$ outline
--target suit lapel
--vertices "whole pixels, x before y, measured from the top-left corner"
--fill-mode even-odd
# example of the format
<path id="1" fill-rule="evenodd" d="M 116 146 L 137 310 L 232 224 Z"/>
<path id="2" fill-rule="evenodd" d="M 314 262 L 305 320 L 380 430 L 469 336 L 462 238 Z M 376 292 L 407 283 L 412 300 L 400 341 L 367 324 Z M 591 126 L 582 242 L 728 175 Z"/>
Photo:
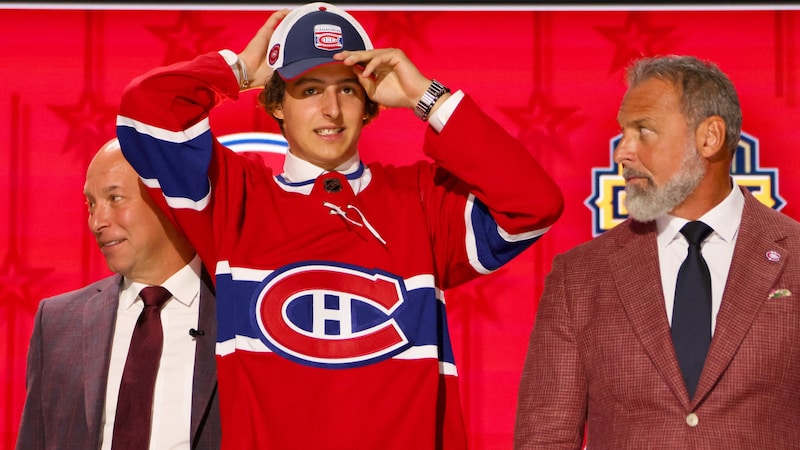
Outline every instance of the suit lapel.
<path id="1" fill-rule="evenodd" d="M 212 291 L 201 281 L 198 327 L 206 333 L 196 338 L 196 347 L 192 402 L 191 433 L 193 442 L 196 442 L 197 434 L 207 415 L 216 390 L 216 364 L 215 360 L 216 330 L 215 298 Z"/>
<path id="2" fill-rule="evenodd" d="M 611 251 L 609 256 L 610 272 L 614 280 L 623 307 L 634 331 L 653 364 L 674 394 L 684 405 L 688 406 L 688 398 L 675 354 L 666 312 L 660 273 L 655 222 L 643 223 L 630 221 L 617 237 L 618 250 Z"/>
<path id="3" fill-rule="evenodd" d="M 726 285 L 717 319 L 714 335 L 699 383 L 694 403 L 699 402 L 714 386 L 727 368 L 751 326 L 763 303 L 767 301 L 770 289 L 774 286 L 784 268 L 789 252 L 776 243 L 784 236 L 772 231 L 767 221 L 762 221 L 769 210 L 750 194 L 745 192 L 745 204 L 741 223 Z M 781 257 L 776 261 L 767 258 L 767 253 L 775 251 Z"/>
<path id="4" fill-rule="evenodd" d="M 87 299 L 84 304 L 83 319 L 83 358 L 85 409 L 88 430 L 99 437 L 101 432 L 100 427 L 102 419 L 105 400 L 111 346 L 117 308 L 119 301 L 119 289 L 121 278 L 118 274 L 107 279 L 99 285 L 97 294 Z"/>

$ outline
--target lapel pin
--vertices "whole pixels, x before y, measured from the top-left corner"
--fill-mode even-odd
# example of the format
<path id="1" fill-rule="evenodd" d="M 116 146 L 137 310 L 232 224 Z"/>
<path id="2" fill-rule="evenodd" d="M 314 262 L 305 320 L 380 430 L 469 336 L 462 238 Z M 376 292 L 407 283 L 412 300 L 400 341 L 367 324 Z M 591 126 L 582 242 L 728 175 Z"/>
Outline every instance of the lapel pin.
<path id="1" fill-rule="evenodd" d="M 766 257 L 768 261 L 775 262 L 779 262 L 781 258 L 781 254 L 773 250 L 771 250 L 766 253 Z"/>

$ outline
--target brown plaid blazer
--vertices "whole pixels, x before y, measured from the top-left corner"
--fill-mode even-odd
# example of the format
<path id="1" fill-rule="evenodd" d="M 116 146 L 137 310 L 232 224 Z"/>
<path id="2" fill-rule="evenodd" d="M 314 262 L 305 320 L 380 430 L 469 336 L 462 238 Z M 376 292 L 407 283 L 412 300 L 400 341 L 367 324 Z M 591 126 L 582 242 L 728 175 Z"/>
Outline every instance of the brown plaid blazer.
<path id="1" fill-rule="evenodd" d="M 585 440 L 589 449 L 800 449 L 800 223 L 765 206 L 744 189 L 746 204 L 709 353 L 693 401 L 688 398 L 672 344 L 660 281 L 655 224 L 627 221 L 595 239 L 556 257 L 547 278 L 530 341 L 520 386 L 515 435 L 515 449 L 579 449 Z M 792 295 L 769 298 L 773 289 L 787 289 Z"/>
<path id="2" fill-rule="evenodd" d="M 112 339 L 122 276 L 114 275 L 78 290 L 41 301 L 35 319 L 27 360 L 27 392 L 16 446 L 17 450 L 62 449 L 98 449 L 102 428 L 102 420 Z M 212 292 L 205 284 L 201 283 L 198 326 L 206 335 L 197 338 L 192 405 L 191 429 L 193 449 L 212 450 L 219 449 L 220 439 L 219 407 L 216 392 L 216 366 L 215 359 L 216 331 L 215 298 Z"/>

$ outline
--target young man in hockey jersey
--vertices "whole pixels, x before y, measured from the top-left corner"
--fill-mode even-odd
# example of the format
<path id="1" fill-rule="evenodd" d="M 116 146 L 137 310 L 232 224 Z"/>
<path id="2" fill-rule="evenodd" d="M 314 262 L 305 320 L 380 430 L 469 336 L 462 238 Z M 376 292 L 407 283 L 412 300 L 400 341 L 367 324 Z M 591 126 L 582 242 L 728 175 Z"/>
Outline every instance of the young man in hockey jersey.
<path id="1" fill-rule="evenodd" d="M 156 69 L 133 81 L 123 93 L 117 132 L 125 155 L 186 234 L 216 278 L 218 305 L 218 370 L 224 449 L 460 449 L 466 446 L 455 368 L 448 332 L 442 291 L 494 270 L 531 245 L 554 223 L 564 206 L 560 190 L 526 149 L 480 110 L 472 99 L 422 75 L 400 49 L 375 49 L 359 23 L 332 4 L 316 3 L 274 13 L 239 55 L 227 50 L 201 55 L 192 61 Z M 240 90 L 266 86 L 260 100 L 280 124 L 290 148 L 280 175 L 221 146 L 209 126 L 209 112 L 222 101 L 237 99 Z M 405 108 L 428 122 L 423 150 L 432 159 L 403 168 L 361 162 L 357 147 L 362 128 L 376 115 L 378 104 L 388 108 Z"/>

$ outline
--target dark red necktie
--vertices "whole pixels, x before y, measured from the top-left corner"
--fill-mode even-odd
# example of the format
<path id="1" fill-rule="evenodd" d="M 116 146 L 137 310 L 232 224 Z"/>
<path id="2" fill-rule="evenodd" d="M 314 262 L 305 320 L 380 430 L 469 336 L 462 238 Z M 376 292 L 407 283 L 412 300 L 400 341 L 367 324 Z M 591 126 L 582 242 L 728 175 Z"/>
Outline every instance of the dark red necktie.
<path id="1" fill-rule="evenodd" d="M 689 243 L 687 257 L 679 270 L 676 286 L 671 332 L 676 354 L 690 399 L 693 398 L 711 341 L 711 279 L 708 267 L 701 253 L 701 245 L 704 239 L 713 232 L 712 228 L 700 221 L 694 221 L 687 224 L 680 230 Z"/>
<path id="2" fill-rule="evenodd" d="M 115 418 L 112 445 L 112 450 L 146 450 L 149 446 L 154 388 L 163 342 L 163 333 L 160 314 L 161 308 L 171 296 L 170 292 L 161 286 L 149 286 L 142 289 L 140 295 L 145 305 L 135 325 L 121 381 Z"/>

